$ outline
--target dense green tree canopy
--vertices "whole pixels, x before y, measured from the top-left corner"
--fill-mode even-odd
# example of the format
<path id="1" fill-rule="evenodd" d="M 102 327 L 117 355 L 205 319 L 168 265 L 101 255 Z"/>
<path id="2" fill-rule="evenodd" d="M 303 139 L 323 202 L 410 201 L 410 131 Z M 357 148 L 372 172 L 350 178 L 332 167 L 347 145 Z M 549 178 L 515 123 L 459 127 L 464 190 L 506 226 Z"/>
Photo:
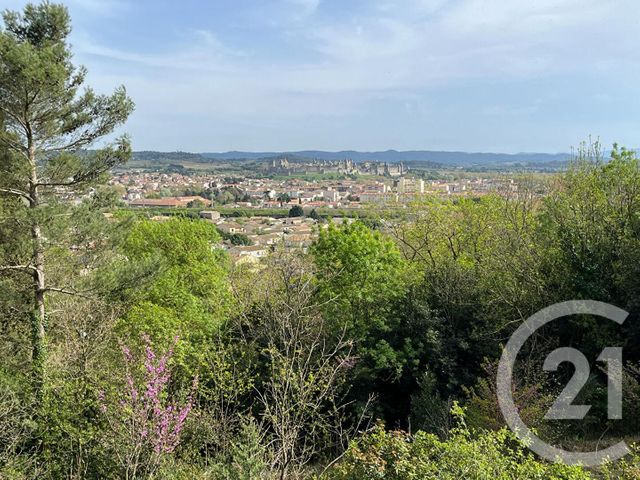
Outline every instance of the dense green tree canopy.
<path id="1" fill-rule="evenodd" d="M 288 216 L 291 217 L 299 217 L 304 216 L 304 212 L 303 208 L 299 205 L 294 205 L 289 211 Z"/>
<path id="2" fill-rule="evenodd" d="M 156 345 L 166 349 L 177 335 L 182 339 L 176 357 L 177 361 L 190 362 L 190 368 L 197 368 L 198 360 L 205 355 L 230 312 L 231 300 L 227 279 L 228 257 L 217 245 L 220 238 L 213 224 L 196 220 L 174 218 L 160 222 L 145 220 L 136 222 L 122 248 L 128 262 L 154 265 L 155 273 L 139 288 L 133 291 L 129 310 L 120 323 L 119 329 L 130 343 L 139 343 L 142 334 L 148 334 Z"/>

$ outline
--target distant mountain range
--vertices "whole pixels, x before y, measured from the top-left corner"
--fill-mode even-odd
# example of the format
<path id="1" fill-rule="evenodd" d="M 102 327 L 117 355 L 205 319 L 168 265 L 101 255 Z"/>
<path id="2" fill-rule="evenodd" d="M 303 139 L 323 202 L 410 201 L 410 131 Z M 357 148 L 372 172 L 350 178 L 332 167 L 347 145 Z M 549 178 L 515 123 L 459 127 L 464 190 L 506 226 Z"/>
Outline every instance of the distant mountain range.
<path id="1" fill-rule="evenodd" d="M 478 153 L 416 150 L 410 151 L 399 151 L 393 150 L 369 152 L 352 151 L 352 150 L 334 152 L 315 150 L 307 150 L 291 152 L 246 152 L 234 151 L 219 153 L 201 153 L 203 157 L 219 160 L 252 159 L 256 160 L 269 157 L 292 155 L 297 157 L 314 158 L 322 160 L 337 160 L 349 158 L 356 162 L 373 161 L 396 163 L 401 161 L 409 164 L 413 163 L 432 162 L 448 165 L 471 165 L 517 163 L 539 163 L 562 162 L 569 160 L 572 156 L 567 153 L 550 154 L 546 153 L 518 153 L 514 154 L 494 153 Z"/>
<path id="2" fill-rule="evenodd" d="M 514 154 L 496 153 L 480 153 L 417 150 L 407 151 L 398 151 L 394 150 L 367 152 L 348 150 L 335 152 L 316 150 L 306 150 L 291 152 L 247 152 L 239 151 L 195 153 L 179 152 L 138 151 L 133 153 L 133 159 L 160 163 L 175 162 L 191 162 L 214 163 L 218 161 L 263 161 L 277 157 L 288 157 L 296 161 L 313 159 L 328 160 L 352 159 L 356 162 L 373 161 L 394 163 L 403 162 L 410 166 L 429 165 L 439 164 L 446 166 L 474 166 L 525 164 L 555 164 L 567 162 L 572 156 L 567 153 L 518 153 Z"/>

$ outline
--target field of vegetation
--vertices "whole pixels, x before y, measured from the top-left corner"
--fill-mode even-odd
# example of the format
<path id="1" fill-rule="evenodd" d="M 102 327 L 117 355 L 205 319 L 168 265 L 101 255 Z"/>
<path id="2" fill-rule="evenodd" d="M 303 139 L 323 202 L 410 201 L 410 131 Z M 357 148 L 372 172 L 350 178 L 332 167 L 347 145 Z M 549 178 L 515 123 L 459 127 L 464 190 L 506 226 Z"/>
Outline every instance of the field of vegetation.
<path id="1" fill-rule="evenodd" d="M 87 150 L 126 121 L 134 106 L 123 87 L 106 97 L 81 88 L 86 72 L 74 66 L 68 43 L 69 17 L 65 7 L 45 3 L 26 7 L 23 13 L 5 12 L 0 41 L 0 477 L 4 479 L 555 479 L 640 478 L 640 453 L 635 448 L 624 460 L 592 469 L 549 462 L 535 456 L 504 424 L 498 409 L 495 384 L 496 367 L 503 345 L 519 324 L 543 307 L 570 299 L 591 299 L 611 303 L 631 313 L 622 327 L 589 315 L 573 316 L 544 327 L 523 349 L 515 373 L 514 399 L 523 419 L 549 442 L 578 448 L 599 447 L 640 434 L 640 165 L 634 152 L 617 146 L 605 160 L 598 144 L 584 145 L 567 170 L 554 176 L 545 197 L 530 192 L 451 201 L 427 197 L 390 221 L 361 221 L 324 228 L 308 253 L 276 249 L 260 266 L 234 265 L 223 250 L 211 247 L 220 240 L 214 225 L 186 215 L 157 223 L 134 211 L 120 209 L 104 185 L 111 169 L 126 162 L 132 152 L 127 136 L 100 150 Z M 592 365 L 592 374 L 578 401 L 592 406 L 584 422 L 559 422 L 542 418 L 573 371 L 544 372 L 541 366 L 548 352 L 560 346 L 578 346 Z M 625 347 L 623 420 L 607 420 L 607 377 L 595 361 L 605 346 Z"/>

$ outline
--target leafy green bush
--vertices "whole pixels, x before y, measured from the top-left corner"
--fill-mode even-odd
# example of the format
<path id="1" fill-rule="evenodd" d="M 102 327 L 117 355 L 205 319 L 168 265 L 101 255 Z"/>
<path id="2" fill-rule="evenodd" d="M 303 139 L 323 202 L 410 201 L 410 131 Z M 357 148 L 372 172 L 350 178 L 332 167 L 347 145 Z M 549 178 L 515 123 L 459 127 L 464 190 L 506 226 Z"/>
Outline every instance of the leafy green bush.
<path id="1" fill-rule="evenodd" d="M 352 443 L 342 461 L 327 474 L 325 478 L 335 480 L 384 479 L 389 480 L 424 479 L 479 479 L 506 480 L 550 479 L 583 480 L 594 478 L 590 473 L 580 467 L 571 467 L 560 464 L 551 464 L 537 460 L 510 430 L 485 431 L 473 437 L 464 423 L 462 409 L 455 405 L 454 414 L 458 417 L 461 426 L 453 430 L 450 438 L 444 442 L 435 435 L 420 431 L 413 436 L 403 431 L 386 431 L 382 425 L 378 425 L 371 431 Z"/>
<path id="2" fill-rule="evenodd" d="M 601 469 L 601 477 L 605 480 L 630 479 L 636 479 L 640 478 L 640 446 L 636 445 L 632 445 L 630 446 L 632 454 L 619 461 L 606 463 Z"/>
<path id="3" fill-rule="evenodd" d="M 266 449 L 262 442 L 259 428 L 253 420 L 248 420 L 242 426 L 237 439 L 233 444 L 230 453 L 230 458 L 225 461 L 214 465 L 207 473 L 207 477 L 216 480 L 236 479 L 239 480 L 256 480 L 270 477 L 267 462 L 267 454 Z"/>

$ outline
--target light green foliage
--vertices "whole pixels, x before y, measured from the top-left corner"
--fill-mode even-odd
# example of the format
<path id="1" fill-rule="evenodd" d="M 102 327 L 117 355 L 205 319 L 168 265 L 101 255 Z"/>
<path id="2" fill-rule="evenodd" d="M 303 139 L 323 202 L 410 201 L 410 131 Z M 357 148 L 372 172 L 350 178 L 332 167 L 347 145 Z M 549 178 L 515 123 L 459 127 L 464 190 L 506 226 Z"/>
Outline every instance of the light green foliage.
<path id="1" fill-rule="evenodd" d="M 352 443 L 343 460 L 325 477 L 334 480 L 351 480 L 370 479 L 399 480 L 415 479 L 454 480 L 462 479 L 471 480 L 543 480 L 587 480 L 593 478 L 590 473 L 579 467 L 569 467 L 558 464 L 549 464 L 536 460 L 511 432 L 505 429 L 493 432 L 485 432 L 477 436 L 472 436 L 461 421 L 461 427 L 453 430 L 450 438 L 444 442 L 435 435 L 419 432 L 413 436 L 401 431 L 386 431 L 380 424 Z M 454 412 L 462 420 L 461 409 L 454 407 Z"/>
<path id="2" fill-rule="evenodd" d="M 278 472 L 278 478 L 300 478 L 310 462 L 332 451 L 348 427 L 342 424 L 344 405 L 342 395 L 353 364 L 350 340 L 336 337 L 322 313 L 314 280 L 314 265 L 299 252 L 276 251 L 266 262 L 265 269 L 255 272 L 241 270 L 234 279 L 234 291 L 241 305 L 239 323 L 236 328 L 241 329 L 239 342 L 254 352 L 256 377 L 254 394 L 257 401 L 251 410 L 260 417 L 273 470 Z"/>
<path id="3" fill-rule="evenodd" d="M 270 478 L 269 470 L 267 462 L 267 453 L 259 429 L 253 420 L 246 420 L 243 424 L 237 437 L 234 441 L 230 450 L 228 459 L 224 459 L 224 462 L 218 463 L 208 469 L 206 476 L 212 480 L 225 480 L 229 479 L 240 480 L 257 480 Z"/>
<path id="4" fill-rule="evenodd" d="M 450 412 L 451 404 L 451 400 L 443 398 L 438 390 L 437 379 L 435 375 L 427 369 L 423 374 L 421 378 L 417 379 L 417 387 L 415 393 L 411 394 L 410 416 L 410 420 L 412 428 L 436 434 L 442 437 L 447 437 L 451 424 L 451 417 Z"/>
<path id="5" fill-rule="evenodd" d="M 479 367 L 485 357 L 495 358 L 499 351 L 499 341 L 512 327 L 546 304 L 545 277 L 540 269 L 541 253 L 535 242 L 537 224 L 534 204 L 526 198 L 526 191 L 523 198 L 510 199 L 491 194 L 476 200 L 468 199 L 445 200 L 430 198 L 414 204 L 406 220 L 392 227 L 392 233 L 408 262 L 421 276 L 407 300 L 407 318 L 419 324 L 429 333 L 427 351 L 421 358 L 438 378 L 438 391 L 444 398 L 461 393 L 461 386 L 473 384 L 481 372 Z"/>
<path id="6" fill-rule="evenodd" d="M 575 316 L 549 326 L 543 334 L 548 338 L 554 338 L 561 344 L 577 345 L 588 359 L 596 358 L 605 346 L 618 345 L 624 348 L 625 360 L 637 361 L 640 354 L 637 317 L 640 311 L 640 191 L 640 165 L 635 152 L 614 146 L 610 160 L 605 161 L 601 145 L 597 143 L 581 145 L 577 158 L 566 173 L 560 176 L 552 192 L 542 201 L 538 242 L 544 253 L 543 271 L 547 277 L 548 290 L 554 294 L 556 301 L 576 298 L 604 301 L 625 309 L 630 315 L 622 326 L 590 316 Z M 600 388 L 601 383 L 593 383 L 583 390 L 584 403 L 594 404 L 587 420 L 581 424 L 585 435 L 594 430 L 593 424 L 606 416 L 606 388 Z M 612 428 L 621 434 L 634 434 L 638 431 L 635 422 L 615 422 L 609 427 L 609 434 L 614 435 Z"/>
<path id="7" fill-rule="evenodd" d="M 164 459 L 155 479 L 213 479 L 306 478 L 343 453 L 370 394 L 377 396 L 372 411 L 390 425 L 411 425 L 415 435 L 387 429 L 381 424 L 352 441 L 345 455 L 321 476 L 336 480 L 474 479 L 491 480 L 640 478 L 640 452 L 593 472 L 539 461 L 502 424 L 495 391 L 495 361 L 508 334 L 533 312 L 556 301 L 579 297 L 607 301 L 632 312 L 621 331 L 584 317 L 539 331 L 538 343 L 525 353 L 532 363 L 519 367 L 515 401 L 525 422 L 550 438 L 559 433 L 536 423 L 553 397 L 553 387 L 525 370 L 541 358 L 537 348 L 577 343 L 589 358 L 595 358 L 604 345 L 624 345 L 626 360 L 639 361 L 640 263 L 640 166 L 634 152 L 614 147 L 611 161 L 605 162 L 599 145 L 584 146 L 569 171 L 559 176 L 549 195 L 540 201 L 519 181 L 517 190 L 475 199 L 426 199 L 407 209 L 393 209 L 393 223 L 376 218 L 322 229 L 308 256 L 276 250 L 264 265 L 233 269 L 225 253 L 217 247 L 221 237 L 212 223 L 178 216 L 197 216 L 198 201 L 166 221 L 139 220 L 132 211 L 105 217 L 118 203 L 112 191 L 99 185 L 111 168 L 127 160 L 131 149 L 126 136 L 97 151 L 94 142 L 115 132 L 134 108 L 123 87 L 105 97 L 82 87 L 87 71 L 72 64 L 69 17 L 66 8 L 46 2 L 25 7 L 23 13 L 6 12 L 0 36 L 0 327 L 0 478 L 118 478 L 98 393 L 119 393 L 118 341 L 138 348 L 145 332 L 158 350 L 166 350 L 179 337 L 168 396 L 190 387 L 193 374 L 201 378 L 193 411 L 176 452 Z M 604 424 L 606 434 L 637 433 L 638 422 L 628 420 L 640 403 L 639 368 L 632 363 L 625 370 L 625 422 Z M 602 411 L 606 389 L 599 374 L 592 376 L 593 412 Z M 245 196 L 236 188 L 205 193 L 224 203 Z M 301 205 L 264 213 L 303 217 Z M 597 420 L 594 414 L 581 434 L 593 437 Z M 253 210 L 227 209 L 228 216 L 250 216 Z M 232 244 L 247 244 L 246 235 L 228 236 Z M 309 216 L 355 214 L 314 210 Z M 466 413 L 453 401 L 466 396 Z"/>
<path id="8" fill-rule="evenodd" d="M 17 375 L 1 367 L 0 372 L 0 478 L 12 480 L 24 479 L 28 478 L 26 472 L 32 471 L 35 457 L 23 451 L 23 446 L 33 433 L 36 426 L 31 419 L 32 401 L 30 393 L 26 387 L 29 379 Z"/>
<path id="9" fill-rule="evenodd" d="M 200 381 L 198 387 L 198 409 L 186 427 L 185 440 L 180 451 L 181 456 L 187 463 L 202 464 L 204 458 L 217 463 L 224 463 L 228 461 L 237 442 L 243 442 L 238 438 L 243 428 L 252 418 L 245 418 L 250 407 L 249 402 L 255 392 L 257 377 L 253 369 L 254 360 L 250 352 L 233 337 L 227 334 L 212 342 L 212 346 L 208 348 L 200 370 Z"/>
<path id="10" fill-rule="evenodd" d="M 634 152 L 615 147 L 610 161 L 605 163 L 602 158 L 601 147 L 597 144 L 582 147 L 579 157 L 566 174 L 560 178 L 558 186 L 545 201 L 544 217 L 547 236 L 563 268 L 556 273 L 568 275 L 566 286 L 583 295 L 609 301 L 616 299 L 618 292 L 634 286 L 628 277 L 637 273 L 637 260 L 640 235 L 640 168 Z M 626 290 L 626 296 L 636 295 L 636 289 Z"/>
<path id="11" fill-rule="evenodd" d="M 634 151 L 614 147 L 610 162 L 604 162 L 600 145 L 596 143 L 581 148 L 579 157 L 566 174 L 559 178 L 557 187 L 544 202 L 542 235 L 548 255 L 548 269 L 554 280 L 559 296 L 566 298 L 586 298 L 610 302 L 631 312 L 638 311 L 640 292 L 638 280 L 640 273 L 640 165 Z M 582 348 L 593 352 L 611 344 L 611 337 L 615 335 L 611 325 L 605 325 L 603 329 L 594 324 L 591 331 L 586 330 Z M 590 326 L 583 320 L 576 324 L 583 328 Z"/>
<path id="12" fill-rule="evenodd" d="M 477 381 L 484 374 L 480 367 L 485 357 L 496 360 L 502 342 L 519 323 L 541 308 L 562 300 L 584 298 L 607 301 L 626 309 L 632 314 L 621 329 L 610 322 L 596 322 L 593 317 L 569 318 L 566 322 L 554 324 L 539 333 L 546 341 L 577 345 L 590 358 L 596 358 L 604 346 L 625 344 L 625 354 L 635 359 L 640 352 L 637 346 L 638 285 L 640 241 L 640 169 L 634 152 L 614 147 L 610 161 L 604 161 L 599 144 L 582 147 L 577 160 L 566 173 L 559 175 L 548 196 L 538 200 L 528 196 L 529 191 L 520 187 L 517 196 L 485 196 L 480 199 L 447 201 L 430 199 L 415 205 L 405 222 L 394 228 L 393 232 L 406 258 L 424 271 L 424 278 L 412 299 L 411 311 L 432 325 L 435 339 L 425 359 L 428 369 L 438 377 L 436 397 L 459 396 L 461 390 L 477 384 L 470 405 L 474 423 L 490 426 L 498 416 L 492 386 L 494 374 L 487 381 Z M 523 385 L 523 398 L 532 397 L 523 403 L 539 414 L 544 411 L 545 395 L 551 393 L 538 379 L 528 378 Z M 592 397 L 586 403 L 594 403 L 594 418 L 605 404 L 602 394 L 606 389 L 597 386 L 584 391 Z M 534 362 L 543 352 L 533 351 L 524 356 Z M 631 423 L 625 422 L 607 428 L 629 429 Z M 587 423 L 583 435 L 589 435 L 594 423 Z"/>
<path id="13" fill-rule="evenodd" d="M 544 280 L 537 270 L 540 261 L 535 246 L 536 222 L 534 204 L 526 198 L 527 192 L 522 192 L 523 198 L 509 198 L 496 195 L 489 195 L 477 200 L 463 198 L 455 201 L 431 199 L 413 205 L 411 221 L 398 227 L 396 236 L 406 257 L 423 268 L 432 293 L 446 302 L 450 298 L 460 306 L 450 305 L 457 308 L 469 303 L 464 297 L 478 298 L 477 303 L 483 310 L 477 313 L 495 321 L 525 318 L 538 307 L 543 290 Z"/>
<path id="14" fill-rule="evenodd" d="M 26 373 L 23 366 L 28 363 L 30 355 L 30 343 L 29 312 L 33 294 L 31 285 L 26 282 L 22 272 L 5 272 L 0 275 L 0 318 L 2 318 L 2 334 L 0 338 L 0 356 L 3 360 L 3 367 L 17 373 Z M 28 257 L 30 244 L 27 230 L 24 224 L 25 213 L 22 209 L 19 216 L 15 215 L 18 211 L 17 205 L 22 201 L 13 198 L 0 196 L 0 265 L 16 265 L 23 259 Z M 2 184 L 3 172 L 0 172 L 0 187 Z"/>
<path id="15" fill-rule="evenodd" d="M 174 218 L 163 222 L 141 220 L 134 225 L 123 247 L 123 252 L 131 263 L 154 263 L 157 269 L 155 275 L 137 291 L 133 293 L 132 306 L 119 323 L 118 329 L 128 342 L 139 343 L 141 333 L 148 333 L 154 343 L 162 347 L 168 346 L 176 335 L 182 340 L 174 358 L 178 363 L 188 363 L 190 369 L 195 369 L 201 363 L 231 309 L 231 301 L 227 278 L 228 260 L 223 252 L 216 247 L 219 237 L 214 225 L 196 220 Z"/>
<path id="16" fill-rule="evenodd" d="M 556 422 L 544 422 L 543 418 L 558 394 L 541 371 L 532 373 L 524 369 L 518 369 L 514 375 L 513 399 L 518 409 L 519 414 L 525 424 L 536 431 L 543 438 L 547 441 L 553 441 L 558 439 L 562 428 L 568 430 L 566 425 Z M 465 405 L 466 415 L 465 419 L 470 428 L 475 431 L 490 430 L 498 430 L 507 427 L 498 404 L 498 396 L 496 382 L 498 371 L 497 362 L 484 361 L 483 366 L 483 374 L 472 388 L 462 387 L 467 398 Z"/>
<path id="17" fill-rule="evenodd" d="M 345 332 L 347 336 L 355 341 L 358 354 L 362 356 L 370 369 L 384 371 L 397 378 L 403 367 L 402 353 L 390 345 L 386 338 L 398 327 L 397 303 L 406 291 L 406 266 L 394 242 L 377 231 L 373 231 L 360 222 L 355 222 L 350 225 L 337 226 L 331 223 L 326 230 L 321 230 L 317 241 L 312 247 L 311 252 L 318 270 L 317 276 L 320 295 L 325 304 L 326 315 L 337 334 Z"/>
<path id="18" fill-rule="evenodd" d="M 608 462 L 603 465 L 599 472 L 603 480 L 616 480 L 620 479 L 629 480 L 634 480 L 640 478 L 640 447 L 637 443 L 630 446 L 631 454 L 616 462 Z"/>

